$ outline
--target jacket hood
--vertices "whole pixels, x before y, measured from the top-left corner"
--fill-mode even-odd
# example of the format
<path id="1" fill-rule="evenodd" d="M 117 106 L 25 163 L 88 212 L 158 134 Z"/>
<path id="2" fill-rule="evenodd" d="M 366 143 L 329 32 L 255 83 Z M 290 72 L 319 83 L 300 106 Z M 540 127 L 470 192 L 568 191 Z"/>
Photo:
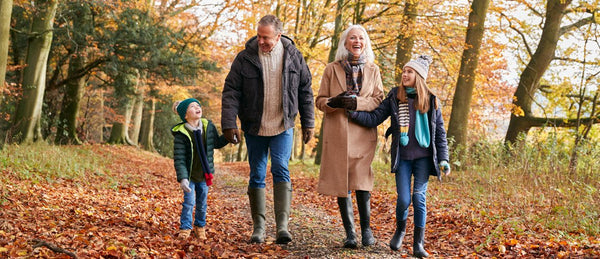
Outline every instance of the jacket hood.
<path id="1" fill-rule="evenodd" d="M 245 44 L 245 48 L 248 50 L 251 50 L 255 52 L 258 52 L 258 45 L 257 36 L 254 36 L 248 40 Z M 284 48 L 287 49 L 291 44 L 291 46 L 295 46 L 295 43 L 291 38 L 287 36 L 282 34 L 280 39 L 282 43 Z"/>

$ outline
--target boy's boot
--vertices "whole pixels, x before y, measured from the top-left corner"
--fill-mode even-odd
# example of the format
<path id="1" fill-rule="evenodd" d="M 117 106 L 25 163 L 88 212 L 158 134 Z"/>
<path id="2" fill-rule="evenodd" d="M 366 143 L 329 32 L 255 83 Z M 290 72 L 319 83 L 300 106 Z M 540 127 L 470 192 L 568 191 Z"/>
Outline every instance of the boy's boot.
<path id="1" fill-rule="evenodd" d="M 415 227 L 414 230 L 413 254 L 413 256 L 419 258 L 428 257 L 429 255 L 424 248 L 424 240 L 425 228 L 423 227 Z"/>
<path id="2" fill-rule="evenodd" d="M 201 240 L 205 240 L 207 239 L 206 234 L 205 227 L 198 227 L 196 226 L 193 230 L 194 236 L 199 239 Z"/>
<path id="3" fill-rule="evenodd" d="M 356 248 L 357 246 L 356 235 L 354 225 L 354 217 L 351 197 L 337 197 L 337 201 L 342 219 L 344 228 L 346 233 L 346 238 L 344 241 L 344 248 Z"/>
<path id="4" fill-rule="evenodd" d="M 372 231 L 370 227 L 370 192 L 366 191 L 356 191 L 357 202 L 360 219 L 361 230 L 362 240 L 362 246 L 369 246 L 375 244 L 376 240 L 373 236 Z"/>
<path id="5" fill-rule="evenodd" d="M 276 221 L 276 244 L 286 244 L 292 241 L 292 238 L 288 230 L 288 223 L 290 212 L 290 208 L 292 192 L 292 187 L 290 182 L 280 182 L 274 184 L 274 189 L 273 193 L 274 197 L 274 209 Z"/>
<path id="6" fill-rule="evenodd" d="M 391 240 L 389 245 L 391 249 L 391 250 L 396 251 L 400 249 L 401 249 L 402 243 L 406 233 L 406 220 L 397 220 L 396 223 L 396 230 Z"/>
<path id="7" fill-rule="evenodd" d="M 265 188 L 254 188 L 248 187 L 248 194 L 250 203 L 252 220 L 253 222 L 253 232 L 250 241 L 252 243 L 264 243 L 265 221 Z"/>

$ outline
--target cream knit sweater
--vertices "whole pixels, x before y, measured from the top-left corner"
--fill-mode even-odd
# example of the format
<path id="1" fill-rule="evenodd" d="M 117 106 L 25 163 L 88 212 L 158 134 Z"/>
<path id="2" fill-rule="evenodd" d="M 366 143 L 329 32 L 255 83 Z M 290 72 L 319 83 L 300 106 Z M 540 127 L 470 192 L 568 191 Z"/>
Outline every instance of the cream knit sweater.
<path id="1" fill-rule="evenodd" d="M 283 119 L 282 85 L 282 77 L 284 50 L 280 40 L 274 47 L 272 51 L 268 53 L 259 51 L 259 58 L 263 68 L 264 90 L 263 111 L 261 125 L 258 135 L 261 136 L 275 136 L 285 131 Z"/>

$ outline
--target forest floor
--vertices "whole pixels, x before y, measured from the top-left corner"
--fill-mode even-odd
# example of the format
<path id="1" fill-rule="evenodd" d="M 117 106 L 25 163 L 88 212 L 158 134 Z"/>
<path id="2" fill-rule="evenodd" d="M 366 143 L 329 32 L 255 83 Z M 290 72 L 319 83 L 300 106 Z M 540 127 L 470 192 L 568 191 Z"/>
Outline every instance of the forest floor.
<path id="1" fill-rule="evenodd" d="M 401 251 L 390 251 L 388 243 L 394 231 L 395 193 L 375 190 L 372 194 L 371 226 L 378 243 L 368 248 L 346 249 L 341 246 L 345 235 L 334 198 L 317 194 L 315 190 L 317 183 L 314 173 L 305 172 L 302 165 L 292 165 L 293 201 L 289 228 L 294 240 L 289 245 L 278 245 L 274 243 L 275 230 L 272 203 L 272 186 L 268 175 L 267 194 L 267 241 L 262 244 L 248 244 L 252 226 L 246 192 L 249 169 L 246 163 L 218 163 L 214 183 L 209 192 L 207 224 L 208 240 L 202 241 L 192 238 L 181 240 L 178 236 L 179 218 L 182 196 L 174 172 L 171 159 L 130 147 L 103 145 L 95 145 L 91 147 L 97 159 L 109 161 L 105 170 L 88 173 L 84 176 L 73 179 L 48 179 L 41 181 L 26 179 L 7 169 L 0 169 L 5 182 L 0 190 L 0 258 L 238 258 L 395 258 L 410 257 L 412 250 L 412 212 L 409 218 L 406 237 Z M 426 237 L 426 248 L 433 258 L 461 257 L 474 258 L 505 257 L 600 258 L 600 237 L 589 237 L 585 244 L 556 239 L 541 229 L 532 228 L 517 232 L 510 230 L 498 231 L 498 226 L 472 216 L 478 212 L 474 204 L 465 204 L 460 200 L 435 200 L 435 195 L 440 189 L 433 184 L 429 191 L 430 196 Z M 360 234 L 358 215 L 354 206 L 357 230 Z"/>

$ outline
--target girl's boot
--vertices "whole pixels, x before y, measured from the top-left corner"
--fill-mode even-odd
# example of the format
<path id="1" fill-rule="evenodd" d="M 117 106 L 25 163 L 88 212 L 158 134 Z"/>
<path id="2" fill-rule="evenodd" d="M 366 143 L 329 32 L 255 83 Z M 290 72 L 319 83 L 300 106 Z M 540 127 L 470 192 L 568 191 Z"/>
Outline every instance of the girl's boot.
<path id="1" fill-rule="evenodd" d="M 428 257 L 429 255 L 424 248 L 424 240 L 425 228 L 423 227 L 415 227 L 414 230 L 413 254 L 414 257 L 421 258 Z"/>
<path id="2" fill-rule="evenodd" d="M 396 251 L 400 249 L 402 245 L 403 239 L 406 233 L 406 220 L 397 220 L 396 225 L 396 230 L 390 242 L 389 246 L 390 246 L 391 250 Z"/>

